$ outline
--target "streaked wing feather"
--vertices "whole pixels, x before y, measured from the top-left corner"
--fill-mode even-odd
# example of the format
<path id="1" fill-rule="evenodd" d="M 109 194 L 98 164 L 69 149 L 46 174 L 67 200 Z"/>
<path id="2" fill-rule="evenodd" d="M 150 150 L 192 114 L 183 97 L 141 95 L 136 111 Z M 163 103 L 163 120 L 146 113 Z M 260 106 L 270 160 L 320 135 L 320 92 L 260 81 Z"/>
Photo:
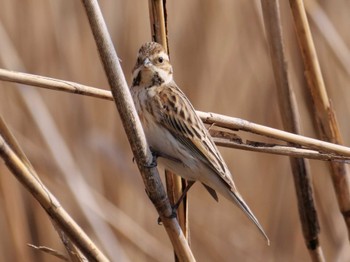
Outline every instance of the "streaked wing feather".
<path id="1" fill-rule="evenodd" d="M 192 152 L 194 156 L 198 158 L 223 179 L 230 188 L 234 187 L 233 181 L 229 174 L 227 174 L 227 168 L 222 158 L 208 132 L 204 125 L 196 113 L 193 107 L 189 101 L 179 88 L 173 82 L 173 86 L 165 87 L 159 94 L 161 108 L 164 109 L 161 114 L 162 115 L 160 123 L 171 132 L 171 134 Z"/>

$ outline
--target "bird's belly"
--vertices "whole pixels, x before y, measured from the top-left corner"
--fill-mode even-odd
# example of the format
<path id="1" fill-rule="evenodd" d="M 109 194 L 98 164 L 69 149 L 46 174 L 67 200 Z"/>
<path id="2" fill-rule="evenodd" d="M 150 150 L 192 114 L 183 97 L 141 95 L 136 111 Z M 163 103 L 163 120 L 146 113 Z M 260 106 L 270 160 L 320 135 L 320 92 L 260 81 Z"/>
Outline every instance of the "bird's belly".
<path id="1" fill-rule="evenodd" d="M 159 163 L 165 167 L 178 175 L 190 180 L 197 180 L 199 175 L 198 170 L 199 161 L 192 156 L 190 151 L 186 150 L 185 146 L 183 145 L 177 140 L 174 137 L 170 132 L 156 123 L 150 119 L 145 118 L 146 123 L 143 123 L 144 131 L 149 145 L 153 151 L 160 153 Z"/>
<path id="2" fill-rule="evenodd" d="M 159 158 L 159 160 L 158 162 L 167 169 L 180 176 L 188 180 L 190 180 L 195 181 L 200 180 L 200 175 L 201 173 L 196 169 L 194 169 L 188 166 L 182 162 L 179 162 L 171 160 L 164 158 Z"/>
<path id="3" fill-rule="evenodd" d="M 149 121 L 146 128 L 144 124 L 144 129 L 148 144 L 154 150 L 158 152 L 163 153 L 172 157 L 175 157 L 177 145 L 175 140 L 169 131 Z"/>

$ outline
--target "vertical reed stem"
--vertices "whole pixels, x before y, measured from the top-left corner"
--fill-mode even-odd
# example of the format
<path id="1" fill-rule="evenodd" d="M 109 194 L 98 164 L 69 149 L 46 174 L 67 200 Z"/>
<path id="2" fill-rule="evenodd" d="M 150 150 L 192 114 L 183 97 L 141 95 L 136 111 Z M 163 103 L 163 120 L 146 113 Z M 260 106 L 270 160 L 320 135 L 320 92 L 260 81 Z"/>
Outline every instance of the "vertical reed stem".
<path id="1" fill-rule="evenodd" d="M 271 59 L 276 83 L 279 105 L 282 116 L 283 125 L 287 131 L 295 133 L 300 133 L 300 120 L 294 94 L 289 80 L 283 43 L 282 32 L 278 2 L 277 0 L 261 0 L 267 39 L 269 43 Z M 319 227 L 313 194 L 310 171 L 308 161 L 302 158 L 290 158 L 296 192 L 298 203 L 299 215 L 302 226 L 303 234 L 309 252 L 313 261 L 324 261 L 323 253 L 319 243 Z"/>
<path id="2" fill-rule="evenodd" d="M 167 23 L 166 16 L 167 18 L 165 2 L 164 0 L 149 0 L 150 22 L 151 24 L 152 40 L 161 44 L 169 54 L 168 40 L 167 35 Z M 173 205 L 175 204 L 182 194 L 183 191 L 186 186 L 186 181 L 179 176 L 175 174 L 168 170 L 165 170 L 165 174 L 167 191 L 168 196 L 171 203 Z M 186 195 L 177 210 L 177 214 L 180 226 L 188 242 L 189 242 L 188 210 L 188 204 L 187 197 Z M 176 254 L 175 255 L 175 261 L 178 261 Z"/>
<path id="3" fill-rule="evenodd" d="M 307 18 L 303 2 L 302 0 L 290 0 L 290 4 L 294 18 L 295 27 L 298 39 L 299 45 L 302 55 L 305 68 L 305 74 L 309 90 L 313 100 L 313 112 L 319 133 L 320 138 L 336 144 L 342 144 L 342 139 L 336 117 L 324 83 L 318 59 Z M 350 239 L 350 185 L 349 170 L 344 163 L 331 161 L 330 164 L 333 184 L 336 194 L 339 207 L 346 224 L 348 232 L 348 236 Z"/>

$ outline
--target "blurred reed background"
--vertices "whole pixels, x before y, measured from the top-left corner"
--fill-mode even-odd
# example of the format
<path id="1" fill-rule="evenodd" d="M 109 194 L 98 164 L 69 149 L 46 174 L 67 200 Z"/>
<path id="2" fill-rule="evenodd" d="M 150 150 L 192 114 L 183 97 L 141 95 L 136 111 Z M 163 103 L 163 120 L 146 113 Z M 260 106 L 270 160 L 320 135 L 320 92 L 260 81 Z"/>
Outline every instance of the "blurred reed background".
<path id="1" fill-rule="evenodd" d="M 145 193 L 143 184 L 135 164 L 114 103 L 93 98 L 30 87 L 17 88 L 15 84 L 0 82 L 0 111 L 43 181 L 72 216 L 108 255 L 118 261 L 173 261 L 171 245 L 163 227 L 157 225 L 157 213 Z M 198 110 L 216 112 L 245 119 L 276 128 L 282 128 L 271 65 L 262 22 L 260 1 L 219 1 L 180 0 L 167 2 L 169 45 L 176 81 Z M 287 157 L 248 152 L 222 148 L 223 155 L 243 196 L 266 230 L 272 244 L 268 247 L 255 228 L 239 210 L 222 197 L 217 205 L 201 186 L 196 185 L 189 194 L 191 243 L 197 261 L 306 261 L 310 259 L 303 239 L 298 215 L 293 181 Z M 0 67 L 72 81 L 108 90 L 107 83 L 81 2 L 77 1 L 38 0 L 32 1 L 0 0 Z M 345 144 L 349 146 L 350 54 L 346 46 L 350 46 L 349 16 L 350 4 L 345 0 L 315 2 L 307 0 L 306 5 L 313 35 L 326 85 L 338 118 Z M 0 171 L 0 261 L 58 261 L 58 259 L 28 247 L 27 243 L 46 246 L 63 251 L 62 245 L 46 214 L 1 162 Z M 138 49 L 142 43 L 151 40 L 149 21 L 148 1 L 99 1 L 129 84 Z M 344 222 L 339 212 L 327 165 L 319 161 L 310 161 L 321 230 L 321 244 L 327 261 L 350 261 L 350 250 Z M 304 91 L 305 80 L 288 1 L 280 1 L 285 43 L 292 82 L 295 89 L 303 125 L 304 135 L 315 137 L 309 113 L 310 98 Z M 326 21 L 333 25 L 340 38 L 335 38 Z M 342 40 L 345 45 L 344 49 L 338 48 Z"/>

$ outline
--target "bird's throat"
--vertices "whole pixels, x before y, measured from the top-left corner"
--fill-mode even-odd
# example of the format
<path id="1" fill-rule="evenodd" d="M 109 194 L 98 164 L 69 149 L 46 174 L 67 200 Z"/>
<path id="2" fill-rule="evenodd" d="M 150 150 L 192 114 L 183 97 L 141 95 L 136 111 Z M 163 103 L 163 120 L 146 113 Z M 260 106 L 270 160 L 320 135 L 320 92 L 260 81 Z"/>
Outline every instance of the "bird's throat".
<path id="1" fill-rule="evenodd" d="M 133 79 L 132 87 L 133 86 L 150 87 L 155 86 L 159 86 L 166 82 L 165 81 L 157 71 L 155 72 L 153 72 L 142 70 L 141 69 Z"/>

